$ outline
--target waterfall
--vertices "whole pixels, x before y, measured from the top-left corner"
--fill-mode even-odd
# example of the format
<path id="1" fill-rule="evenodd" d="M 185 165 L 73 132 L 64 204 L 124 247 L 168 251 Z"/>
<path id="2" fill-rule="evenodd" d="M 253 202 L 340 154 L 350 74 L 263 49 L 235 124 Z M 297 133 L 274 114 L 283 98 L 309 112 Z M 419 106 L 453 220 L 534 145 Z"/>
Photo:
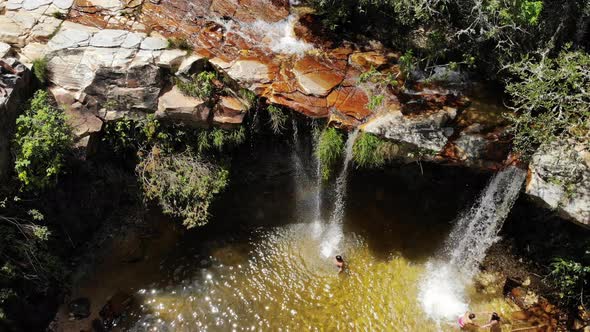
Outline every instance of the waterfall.
<path id="1" fill-rule="evenodd" d="M 511 166 L 495 174 L 472 207 L 464 213 L 460 215 L 447 240 L 441 257 L 428 263 L 425 276 L 421 282 L 419 290 L 419 300 L 428 316 L 436 320 L 447 319 L 454 319 L 465 312 L 468 308 L 465 298 L 466 287 L 478 271 L 479 265 L 485 257 L 486 252 L 497 239 L 497 235 L 517 198 L 526 175 L 525 171 Z"/>
<path id="2" fill-rule="evenodd" d="M 327 229 L 323 235 L 323 241 L 320 249 L 323 256 L 328 257 L 333 256 L 343 237 L 342 223 L 343 221 L 346 195 L 348 171 L 350 162 L 352 159 L 353 146 L 359 131 L 358 128 L 351 133 L 349 135 L 346 142 L 345 155 L 343 167 L 336 181 L 335 200 L 334 207 L 331 215 L 330 222 Z"/>
<path id="3" fill-rule="evenodd" d="M 346 142 L 345 155 L 343 167 L 337 179 L 336 184 L 336 198 L 333 211 L 331 216 L 330 223 L 341 223 L 343 219 L 344 215 L 344 208 L 346 195 L 346 191 L 348 172 L 349 165 L 352 158 L 353 146 L 359 131 L 360 130 L 356 129 L 348 136 L 348 138 Z"/>
<path id="4" fill-rule="evenodd" d="M 477 202 L 465 213 L 461 216 L 451 232 L 447 241 L 447 250 L 450 256 L 450 263 L 457 267 L 461 272 L 471 277 L 477 272 L 478 265 L 485 257 L 486 252 L 497 239 L 497 235 L 517 198 L 522 184 L 526 175 L 524 171 L 515 167 L 509 167 L 494 176 Z"/>

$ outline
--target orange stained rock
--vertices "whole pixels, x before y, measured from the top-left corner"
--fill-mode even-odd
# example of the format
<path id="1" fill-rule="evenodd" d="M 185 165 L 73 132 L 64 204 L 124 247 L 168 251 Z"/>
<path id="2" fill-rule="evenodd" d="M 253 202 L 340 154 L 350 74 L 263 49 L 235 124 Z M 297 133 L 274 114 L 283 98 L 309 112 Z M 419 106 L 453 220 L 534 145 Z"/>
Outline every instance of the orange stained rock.
<path id="1" fill-rule="evenodd" d="M 372 67 L 377 68 L 385 64 L 387 61 L 386 57 L 382 54 L 374 51 L 365 52 L 353 53 L 350 57 L 350 62 L 364 69 L 364 70 L 368 70 Z"/>
<path id="2" fill-rule="evenodd" d="M 238 98 L 231 96 L 222 96 L 219 101 L 215 108 L 215 111 L 213 117 L 213 123 L 219 125 L 223 127 L 232 127 L 241 124 L 246 113 L 248 109 L 248 107 L 243 101 Z"/>
<path id="3" fill-rule="evenodd" d="M 362 89 L 355 87 L 340 87 L 330 93 L 327 98 L 327 104 L 328 108 L 332 108 L 336 111 L 361 121 L 370 115 L 371 111 L 367 107 L 369 100 L 367 95 Z"/>
<path id="4" fill-rule="evenodd" d="M 307 55 L 300 59 L 294 64 L 293 71 L 299 85 L 301 92 L 316 96 L 325 96 L 344 79 L 345 62 L 343 65 L 342 61 L 321 61 L 316 57 Z"/>
<path id="5" fill-rule="evenodd" d="M 298 91 L 297 92 L 282 94 L 281 93 L 266 95 L 266 96 L 271 103 L 278 104 L 285 106 L 313 118 L 322 118 L 328 116 L 328 110 L 326 106 L 326 99 L 306 95 Z"/>

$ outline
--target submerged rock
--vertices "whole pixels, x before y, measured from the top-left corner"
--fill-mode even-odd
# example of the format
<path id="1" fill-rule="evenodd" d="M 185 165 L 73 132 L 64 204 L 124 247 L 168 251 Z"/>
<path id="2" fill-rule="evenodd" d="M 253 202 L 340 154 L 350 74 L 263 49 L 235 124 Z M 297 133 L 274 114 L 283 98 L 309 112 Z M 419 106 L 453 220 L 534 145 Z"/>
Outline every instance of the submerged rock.
<path id="1" fill-rule="evenodd" d="M 99 314 L 102 320 L 102 323 L 105 328 L 109 329 L 116 325 L 119 319 L 125 314 L 126 310 L 130 307 L 133 302 L 133 296 L 124 292 L 118 291 L 110 298 L 100 311 Z"/>
<path id="2" fill-rule="evenodd" d="M 79 298 L 72 301 L 68 304 L 68 308 L 70 317 L 77 319 L 81 319 L 86 318 L 90 316 L 90 300 L 87 298 Z"/>

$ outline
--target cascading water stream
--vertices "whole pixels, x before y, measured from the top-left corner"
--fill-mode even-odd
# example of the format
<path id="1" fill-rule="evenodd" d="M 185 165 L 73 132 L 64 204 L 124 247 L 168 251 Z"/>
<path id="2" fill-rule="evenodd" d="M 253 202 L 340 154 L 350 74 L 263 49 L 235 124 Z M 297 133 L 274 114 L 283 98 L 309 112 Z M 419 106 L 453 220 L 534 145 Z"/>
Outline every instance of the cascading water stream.
<path id="1" fill-rule="evenodd" d="M 332 256 L 340 243 L 343 236 L 342 224 L 344 216 L 344 212 L 346 196 L 347 182 L 349 165 L 352 159 L 353 147 L 359 132 L 358 128 L 348 135 L 345 148 L 345 155 L 343 167 L 337 179 L 335 193 L 335 201 L 328 228 L 323 236 L 324 241 L 322 243 L 321 248 L 321 252 L 324 257 Z"/>
<path id="2" fill-rule="evenodd" d="M 359 130 L 355 129 L 348 137 L 346 142 L 345 153 L 345 157 L 342 169 L 337 179 L 336 184 L 336 198 L 333 211 L 331 216 L 330 223 L 342 223 L 343 218 L 344 214 L 344 208 L 346 195 L 346 191 L 348 172 L 350 162 L 352 159 L 352 155 L 354 143 L 358 135 Z"/>
<path id="3" fill-rule="evenodd" d="M 497 239 L 497 235 L 517 198 L 526 175 L 524 171 L 515 167 L 509 167 L 494 175 L 476 203 L 460 217 L 446 241 L 443 253 L 437 260 L 430 261 L 427 265 L 427 272 L 419 287 L 419 299 L 425 312 L 429 317 L 438 321 L 454 319 L 465 312 L 469 308 L 466 299 L 466 287 L 472 280 L 485 256 L 486 252 Z"/>

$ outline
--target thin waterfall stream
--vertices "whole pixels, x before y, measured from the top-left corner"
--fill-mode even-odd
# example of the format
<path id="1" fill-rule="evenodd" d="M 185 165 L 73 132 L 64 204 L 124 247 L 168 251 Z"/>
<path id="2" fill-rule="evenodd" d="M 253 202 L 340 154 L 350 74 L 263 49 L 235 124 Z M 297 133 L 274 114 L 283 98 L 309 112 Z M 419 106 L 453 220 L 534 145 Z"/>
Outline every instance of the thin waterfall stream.
<path id="1" fill-rule="evenodd" d="M 353 147 L 359 132 L 358 128 L 351 132 L 348 136 L 345 147 L 345 155 L 342 169 L 336 181 L 335 196 L 335 200 L 329 223 L 325 232 L 322 237 L 321 252 L 324 257 L 329 257 L 335 255 L 338 248 L 343 237 L 343 225 L 342 225 L 345 209 L 347 184 L 349 165 L 352 159 Z"/>
<path id="2" fill-rule="evenodd" d="M 517 198 L 525 178 L 526 172 L 518 168 L 510 166 L 494 175 L 473 206 L 459 217 L 445 243 L 441 257 L 431 261 L 427 264 L 425 276 L 420 284 L 419 299 L 427 315 L 434 320 L 451 320 L 464 313 L 468 308 L 465 291 L 467 286 L 478 271 L 479 265 L 485 257 L 486 252 L 497 239 L 497 235 Z"/>

